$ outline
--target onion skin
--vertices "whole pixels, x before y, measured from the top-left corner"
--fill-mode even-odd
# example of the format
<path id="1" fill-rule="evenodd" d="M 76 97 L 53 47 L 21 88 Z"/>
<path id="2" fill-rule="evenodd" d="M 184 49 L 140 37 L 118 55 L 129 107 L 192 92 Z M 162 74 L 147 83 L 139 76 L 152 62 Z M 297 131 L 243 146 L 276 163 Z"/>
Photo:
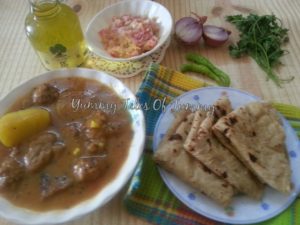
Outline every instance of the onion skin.
<path id="1" fill-rule="evenodd" d="M 175 35 L 178 40 L 187 45 L 193 45 L 198 44 L 203 34 L 203 23 L 206 21 L 207 17 L 198 17 L 198 19 L 196 19 L 192 17 L 183 17 L 176 22 L 175 27 Z"/>
<path id="2" fill-rule="evenodd" d="M 211 25 L 207 25 L 203 27 L 203 38 L 205 42 L 206 45 L 213 47 L 217 47 L 221 46 L 228 40 L 229 36 L 231 33 L 231 31 L 224 29 L 224 28 Z"/>

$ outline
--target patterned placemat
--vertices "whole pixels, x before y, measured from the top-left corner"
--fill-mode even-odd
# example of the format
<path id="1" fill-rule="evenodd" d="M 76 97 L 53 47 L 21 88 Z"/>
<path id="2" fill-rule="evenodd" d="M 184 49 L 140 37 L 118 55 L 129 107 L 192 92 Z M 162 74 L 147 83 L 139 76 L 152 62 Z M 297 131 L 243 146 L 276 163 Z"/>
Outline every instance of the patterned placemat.
<path id="1" fill-rule="evenodd" d="M 151 63 L 160 63 L 163 59 L 166 51 L 169 45 L 170 45 L 171 39 L 169 38 L 158 50 L 148 56 L 136 61 L 122 62 L 117 62 L 109 61 L 96 55 L 96 54 L 90 51 L 88 52 L 88 56 L 86 61 L 83 67 L 86 67 L 107 72 L 109 74 L 119 78 L 126 78 L 134 76 L 142 72 L 147 70 L 147 69 Z"/>

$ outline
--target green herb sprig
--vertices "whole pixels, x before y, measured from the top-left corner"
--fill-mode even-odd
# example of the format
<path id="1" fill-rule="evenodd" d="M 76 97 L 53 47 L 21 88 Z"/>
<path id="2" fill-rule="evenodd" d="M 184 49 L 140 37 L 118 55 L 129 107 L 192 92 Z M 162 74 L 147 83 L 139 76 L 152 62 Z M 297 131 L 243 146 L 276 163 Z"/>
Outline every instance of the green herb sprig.
<path id="1" fill-rule="evenodd" d="M 284 80 L 279 78 L 277 74 L 273 70 L 274 67 L 280 64 L 280 58 L 287 52 L 281 48 L 282 44 L 288 41 L 288 29 L 282 27 L 281 21 L 274 15 L 267 15 L 259 16 L 255 14 L 249 14 L 248 16 L 236 15 L 226 17 L 227 21 L 235 25 L 240 32 L 240 40 L 236 44 L 229 47 L 230 55 L 233 57 L 238 58 L 244 55 L 248 55 L 252 57 L 260 67 L 264 70 L 268 77 L 272 80 L 279 86 L 284 82 L 291 81 L 294 77 Z"/>

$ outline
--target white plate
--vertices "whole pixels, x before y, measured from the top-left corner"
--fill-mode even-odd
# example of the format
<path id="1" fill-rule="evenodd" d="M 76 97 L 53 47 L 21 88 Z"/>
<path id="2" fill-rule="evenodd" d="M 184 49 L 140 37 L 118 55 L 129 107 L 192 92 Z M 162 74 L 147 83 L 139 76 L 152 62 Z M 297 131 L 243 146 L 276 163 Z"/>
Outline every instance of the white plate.
<path id="1" fill-rule="evenodd" d="M 67 209 L 39 212 L 15 206 L 4 198 L 0 196 L 0 216 L 16 223 L 21 224 L 51 224 L 62 223 L 79 217 L 88 213 L 105 204 L 117 194 L 130 178 L 142 154 L 144 146 L 145 134 L 145 124 L 142 110 L 128 107 L 129 113 L 132 119 L 132 125 L 133 135 L 131 144 L 129 148 L 128 155 L 115 178 L 101 189 L 94 196 Z M 81 77 L 96 80 L 106 85 L 112 89 L 122 98 L 128 102 L 136 102 L 136 97 L 121 81 L 103 72 L 94 70 L 79 68 L 74 69 L 65 69 L 47 72 L 33 78 L 18 86 L 0 101 L 0 115 L 4 114 L 8 108 L 14 102 L 37 85 L 41 84 L 56 78 Z"/>
<path id="2" fill-rule="evenodd" d="M 294 188 L 290 195 L 284 195 L 270 188 L 266 188 L 263 197 L 261 201 L 256 201 L 244 196 L 235 196 L 232 203 L 228 208 L 223 208 L 208 198 L 182 182 L 176 177 L 162 169 L 159 169 L 161 176 L 168 187 L 178 199 L 191 209 L 200 214 L 209 218 L 226 223 L 237 224 L 245 224 L 261 222 L 275 216 L 287 208 L 296 198 L 300 191 L 300 143 L 296 134 L 289 124 L 286 119 L 282 118 L 283 124 L 286 134 L 286 145 L 290 161 L 292 172 L 292 181 Z M 246 92 L 231 88 L 213 87 L 208 87 L 195 90 L 186 93 L 176 98 L 167 106 L 165 111 L 160 116 L 156 125 L 154 133 L 153 148 L 155 152 L 159 143 L 174 119 L 173 113 L 171 111 L 178 108 L 179 104 L 189 103 L 195 106 L 206 107 L 210 106 L 220 97 L 223 92 L 226 92 L 231 101 L 233 108 L 238 107 L 247 103 L 260 100 L 259 98 Z"/>

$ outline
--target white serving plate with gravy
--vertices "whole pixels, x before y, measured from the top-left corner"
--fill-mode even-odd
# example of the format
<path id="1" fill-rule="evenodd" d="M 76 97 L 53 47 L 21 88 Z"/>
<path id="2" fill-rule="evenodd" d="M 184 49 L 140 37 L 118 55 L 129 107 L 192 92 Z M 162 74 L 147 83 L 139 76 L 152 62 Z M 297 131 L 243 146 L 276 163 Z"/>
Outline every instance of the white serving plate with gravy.
<path id="1" fill-rule="evenodd" d="M 145 137 L 145 124 L 143 112 L 138 109 L 130 109 L 129 107 L 128 111 L 130 115 L 132 123 L 133 137 L 129 149 L 127 157 L 114 179 L 101 189 L 94 196 L 79 203 L 70 208 L 61 210 L 55 210 L 39 212 L 28 209 L 15 206 L 4 198 L 0 196 L 0 216 L 10 221 L 20 224 L 54 224 L 69 221 L 84 215 L 104 205 L 116 195 L 126 183 L 132 174 L 143 152 Z M 13 103 L 26 93 L 28 93 L 32 88 L 55 78 L 80 77 L 96 80 L 106 85 L 115 91 L 115 93 L 125 100 L 136 102 L 136 96 L 119 80 L 103 72 L 87 69 L 77 68 L 79 69 L 65 69 L 47 72 L 33 78 L 18 86 L 0 101 L 0 115 L 3 115 L 11 105 Z"/>

